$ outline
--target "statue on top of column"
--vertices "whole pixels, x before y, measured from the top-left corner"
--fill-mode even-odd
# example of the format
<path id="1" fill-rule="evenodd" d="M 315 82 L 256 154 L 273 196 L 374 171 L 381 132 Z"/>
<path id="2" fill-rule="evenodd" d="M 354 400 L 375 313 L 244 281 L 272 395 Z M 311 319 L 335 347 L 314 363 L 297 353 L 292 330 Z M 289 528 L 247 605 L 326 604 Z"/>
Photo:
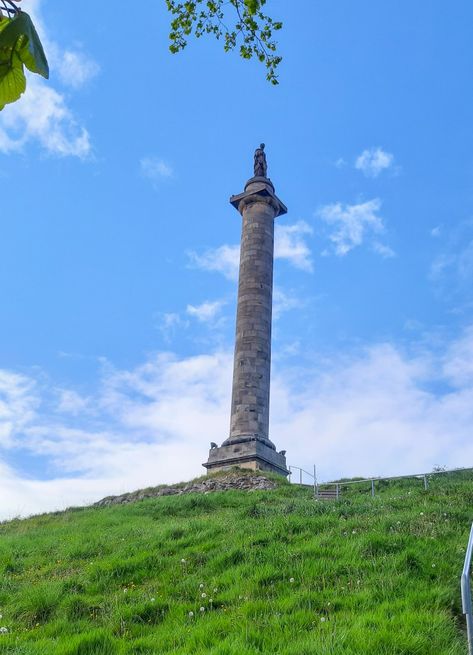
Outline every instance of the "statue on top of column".
<path id="1" fill-rule="evenodd" d="M 254 160 L 254 177 L 267 177 L 267 163 L 266 156 L 264 151 L 265 145 L 263 142 L 255 151 Z"/>

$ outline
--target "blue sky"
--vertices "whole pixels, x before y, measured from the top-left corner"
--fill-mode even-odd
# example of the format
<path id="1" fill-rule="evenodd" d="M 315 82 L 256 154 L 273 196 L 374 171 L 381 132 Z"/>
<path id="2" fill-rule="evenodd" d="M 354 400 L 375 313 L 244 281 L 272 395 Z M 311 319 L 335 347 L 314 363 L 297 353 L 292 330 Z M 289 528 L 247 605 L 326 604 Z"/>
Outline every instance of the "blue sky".
<path id="1" fill-rule="evenodd" d="M 130 15 L 128 2 L 96 3 L 93 14 L 47 0 L 23 0 L 24 9 L 35 15 L 53 69 L 49 83 L 32 77 L 24 99 L 0 113 L 0 178 L 2 190 L 0 265 L 0 518 L 87 502 L 111 493 L 200 475 L 210 441 L 223 442 L 228 432 L 240 217 L 228 203 L 229 195 L 240 192 L 251 173 L 254 147 L 266 142 L 270 176 L 289 213 L 277 221 L 271 436 L 293 465 L 317 466 L 321 477 L 395 474 L 429 470 L 435 465 L 472 466 L 473 362 L 473 183 L 471 3 L 354 1 L 268 0 L 267 12 L 285 22 L 278 44 L 283 57 L 278 88 L 265 83 L 263 67 L 223 52 L 221 44 L 205 39 L 190 42 L 186 51 L 173 57 L 168 51 L 169 16 L 159 0 Z"/>

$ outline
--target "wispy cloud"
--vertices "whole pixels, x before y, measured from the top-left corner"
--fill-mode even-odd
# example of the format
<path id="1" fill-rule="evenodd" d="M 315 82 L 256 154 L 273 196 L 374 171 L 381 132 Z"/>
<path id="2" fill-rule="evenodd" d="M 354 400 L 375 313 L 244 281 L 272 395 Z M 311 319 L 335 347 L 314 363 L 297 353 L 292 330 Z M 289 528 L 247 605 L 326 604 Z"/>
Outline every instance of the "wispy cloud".
<path id="1" fill-rule="evenodd" d="M 200 473 L 210 441 L 220 443 L 227 437 L 233 354 L 219 351 L 199 356 L 181 357 L 171 353 L 158 353 L 131 370 L 118 370 L 109 364 L 104 367 L 101 379 L 78 415 L 70 412 L 78 397 L 58 398 L 55 386 L 35 377 L 0 371 L 0 479 L 0 518 L 88 502 L 105 495 L 148 485 L 187 479 Z M 383 475 L 430 470 L 435 464 L 460 465 L 473 461 L 471 426 L 473 419 L 473 327 L 457 337 L 428 350 L 424 344 L 406 349 L 384 341 L 343 355 L 308 355 L 293 369 L 275 359 L 272 393 L 271 436 L 280 448 L 288 447 L 289 462 L 306 467 L 317 461 L 321 479 L 358 475 Z M 47 461 L 52 474 L 50 480 L 26 479 L 5 462 L 4 456 L 19 449 Z M 287 441 L 290 434 L 298 434 L 298 439 Z"/>
<path id="2" fill-rule="evenodd" d="M 363 172 L 366 177 L 376 178 L 384 171 L 392 167 L 394 163 L 394 155 L 385 151 L 380 147 L 371 147 L 373 148 L 366 149 L 358 156 L 355 162 L 355 168 Z"/>
<path id="3" fill-rule="evenodd" d="M 56 65 L 58 73 L 63 84 L 71 87 L 74 89 L 79 89 L 85 85 L 99 73 L 100 68 L 96 61 L 89 57 L 85 52 L 81 51 L 66 50 L 58 55 Z"/>
<path id="4" fill-rule="evenodd" d="M 234 281 L 238 279 L 238 275 L 240 255 L 240 249 L 239 245 L 225 245 L 213 249 L 208 249 L 201 254 L 191 251 L 188 254 L 191 266 L 200 269 L 211 272 L 218 272 L 228 279 Z"/>
<path id="5" fill-rule="evenodd" d="M 395 251 L 390 247 L 382 243 L 377 241 L 372 241 L 372 247 L 373 251 L 380 255 L 384 258 L 391 258 L 396 256 Z"/>
<path id="6" fill-rule="evenodd" d="M 84 159 L 91 153 L 91 143 L 88 131 L 78 123 L 67 106 L 64 96 L 41 79 L 31 77 L 28 82 L 27 90 L 24 95 L 17 103 L 7 106 L 0 114 L 0 151 L 6 154 L 11 152 L 22 151 L 29 142 L 36 142 L 49 153 L 61 156 L 73 156 Z"/>
<path id="7" fill-rule="evenodd" d="M 313 263 L 311 259 L 311 251 L 306 241 L 305 237 L 313 233 L 312 227 L 303 220 L 291 225 L 276 225 L 275 230 L 275 259 L 285 259 L 295 267 L 308 272 L 313 272 Z"/>
<path id="8" fill-rule="evenodd" d="M 181 317 L 180 313 L 174 312 L 170 312 L 164 313 L 157 314 L 155 318 L 157 327 L 160 331 L 164 339 L 168 343 L 170 343 L 179 329 L 185 329 L 189 326 L 189 322 Z"/>
<path id="9" fill-rule="evenodd" d="M 174 173 L 172 167 L 161 158 L 153 156 L 145 157 L 140 160 L 140 169 L 143 176 L 148 179 L 156 186 L 164 180 L 173 177 Z"/>
<path id="10" fill-rule="evenodd" d="M 21 430 L 35 419 L 36 415 L 36 410 L 39 404 L 39 398 L 35 381 L 27 376 L 21 375 L 0 369 L 0 446 L 7 447 L 12 446 L 17 435 Z"/>
<path id="11" fill-rule="evenodd" d="M 275 285 L 273 293 L 273 318 L 276 320 L 280 318 L 282 314 L 292 310 L 304 307 L 305 303 L 293 292 L 287 292 L 280 287 Z"/>
<path id="12" fill-rule="evenodd" d="M 76 391 L 68 389 L 58 389 L 57 393 L 59 398 L 57 406 L 57 410 L 59 413 L 68 414 L 75 416 L 88 409 L 89 399 L 84 397 Z"/>
<path id="13" fill-rule="evenodd" d="M 290 225 L 275 225 L 275 240 L 274 253 L 275 259 L 287 260 L 293 267 L 309 272 L 313 271 L 313 265 L 311 257 L 311 251 L 305 237 L 311 235 L 313 231 L 310 225 L 303 221 Z M 187 252 L 191 266 L 212 272 L 218 272 L 222 274 L 228 279 L 234 281 L 238 279 L 238 275 L 240 255 L 240 246 L 226 244 L 214 249 L 209 249 L 200 254 L 193 251 Z"/>
<path id="14" fill-rule="evenodd" d="M 52 80 L 47 82 L 35 75 L 28 74 L 27 91 L 18 102 L 7 106 L 0 114 L 0 153 L 22 152 L 29 143 L 36 143 L 47 152 L 59 156 L 70 156 L 86 159 L 90 154 L 92 149 L 90 135 L 70 108 L 65 94 L 53 86 Z M 64 50 L 59 44 L 49 38 L 41 17 L 39 0 L 26 0 L 24 9 L 31 13 L 46 49 L 53 78 L 55 72 L 63 82 L 75 89 L 81 87 L 98 72 L 98 65 L 84 53 L 68 49 Z"/>
<path id="15" fill-rule="evenodd" d="M 216 320 L 220 315 L 222 309 L 226 303 L 224 300 L 217 300 L 215 301 L 206 301 L 198 305 L 187 305 L 186 311 L 188 315 L 203 323 L 214 324 Z"/>
<path id="16" fill-rule="evenodd" d="M 431 265 L 429 275 L 430 279 L 438 293 L 447 300 L 453 300 L 460 305 L 471 305 L 473 298 L 472 290 L 473 274 L 473 220 L 467 220 L 461 222 L 446 234 L 444 239 L 437 241 L 442 249 L 434 258 Z"/>
<path id="17" fill-rule="evenodd" d="M 373 250 L 384 257 L 391 257 L 395 254 L 393 250 L 379 241 L 379 237 L 385 230 L 384 222 L 379 213 L 381 206 L 381 200 L 376 198 L 366 202 L 351 205 L 338 202 L 324 206 L 318 210 L 317 215 L 329 228 L 328 238 L 332 244 L 335 254 L 342 257 L 355 248 L 361 246 L 367 239 Z"/>

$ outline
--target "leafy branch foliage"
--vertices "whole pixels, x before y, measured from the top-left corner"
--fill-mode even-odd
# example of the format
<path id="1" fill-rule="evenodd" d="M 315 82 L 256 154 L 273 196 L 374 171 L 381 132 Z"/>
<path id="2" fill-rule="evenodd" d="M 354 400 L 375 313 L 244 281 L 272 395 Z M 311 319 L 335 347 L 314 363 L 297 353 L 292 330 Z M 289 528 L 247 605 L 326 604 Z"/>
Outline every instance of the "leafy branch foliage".
<path id="1" fill-rule="evenodd" d="M 276 54 L 277 44 L 274 40 L 274 33 L 282 28 L 282 23 L 274 20 L 262 11 L 267 0 L 189 0 L 184 2 L 177 0 L 166 0 L 167 6 L 173 16 L 170 35 L 170 49 L 172 53 L 180 52 L 187 46 L 187 38 L 192 34 L 198 38 L 205 34 L 213 35 L 218 39 L 223 38 L 225 52 L 232 51 L 238 47 L 240 55 L 246 60 L 255 57 L 267 67 L 266 79 L 274 85 L 278 84 L 277 68 L 283 58 Z"/>
<path id="2" fill-rule="evenodd" d="M 193 34 L 198 38 L 206 34 L 213 35 L 218 39 L 223 38 L 225 51 L 232 51 L 238 47 L 240 55 L 245 59 L 256 58 L 267 67 L 266 79 L 275 85 L 279 83 L 276 72 L 282 58 L 275 53 L 277 45 L 273 35 L 282 28 L 282 23 L 274 20 L 262 11 L 267 0 L 166 0 L 167 7 L 172 15 L 170 38 L 170 49 L 172 53 L 178 53 L 186 47 L 188 37 Z M 0 111 L 9 103 L 17 101 L 27 88 L 24 67 L 48 79 L 49 69 L 43 47 L 30 16 L 19 9 L 17 5 L 21 0 L 0 0 Z"/>
<path id="3" fill-rule="evenodd" d="M 26 89 L 25 67 L 32 72 L 39 74 L 46 78 L 49 78 L 49 66 L 41 42 L 31 19 L 27 13 L 18 11 L 13 13 L 13 18 L 5 16 L 0 12 L 0 112 L 6 104 L 14 102 L 19 99 Z"/>

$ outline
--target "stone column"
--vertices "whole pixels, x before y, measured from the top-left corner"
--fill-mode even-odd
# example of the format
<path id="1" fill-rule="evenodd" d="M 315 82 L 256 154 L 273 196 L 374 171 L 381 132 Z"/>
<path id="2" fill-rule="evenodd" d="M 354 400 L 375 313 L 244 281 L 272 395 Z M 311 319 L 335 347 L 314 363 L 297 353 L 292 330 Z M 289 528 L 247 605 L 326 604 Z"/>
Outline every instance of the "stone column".
<path id="1" fill-rule="evenodd" d="M 269 438 L 269 409 L 270 387 L 274 232 L 274 219 L 288 211 L 276 195 L 273 184 L 267 177 L 257 176 L 247 182 L 244 193 L 231 197 L 230 201 L 243 217 L 240 262 L 232 396 L 230 434 L 219 449 L 214 443 L 205 466 L 208 470 L 221 470 L 235 466 L 272 471 L 288 475 L 284 450 L 279 454 Z"/>
<path id="2" fill-rule="evenodd" d="M 245 187 L 245 195 L 250 194 L 234 204 L 243 216 L 242 227 L 236 328 L 230 431 L 230 437 L 223 443 L 228 444 L 238 442 L 241 438 L 254 437 L 273 447 L 268 437 L 269 427 L 270 372 L 271 364 L 271 336 L 274 240 L 274 219 L 278 212 L 278 204 L 273 197 L 274 191 L 271 183 L 264 178 L 260 181 L 250 180 Z M 260 191 L 267 191 L 269 195 L 263 195 Z"/>

